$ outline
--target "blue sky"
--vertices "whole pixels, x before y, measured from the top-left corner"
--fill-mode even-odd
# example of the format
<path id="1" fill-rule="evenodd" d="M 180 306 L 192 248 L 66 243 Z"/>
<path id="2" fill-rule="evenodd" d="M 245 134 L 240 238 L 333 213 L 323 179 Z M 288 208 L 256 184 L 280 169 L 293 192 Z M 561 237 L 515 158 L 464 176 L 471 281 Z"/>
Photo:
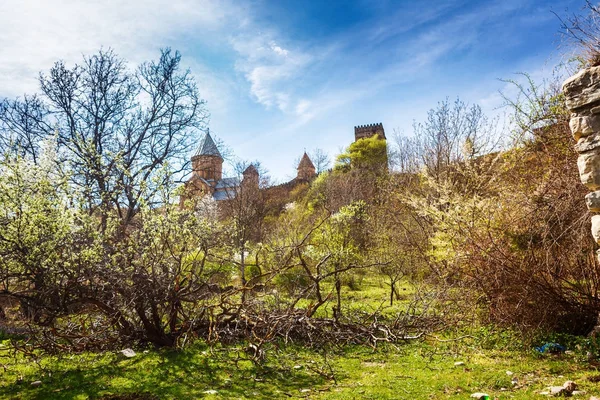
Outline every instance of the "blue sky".
<path id="1" fill-rule="evenodd" d="M 353 140 L 353 126 L 382 121 L 389 137 L 396 130 L 411 135 L 413 121 L 423 121 L 428 110 L 447 97 L 479 104 L 490 114 L 498 114 L 502 100 L 497 91 L 507 88 L 498 78 L 512 78 L 516 72 L 527 72 L 537 79 L 551 75 L 553 66 L 564 57 L 558 49 L 560 23 L 552 11 L 562 15 L 581 11 L 584 1 L 544 1 L 522 0 L 473 1 L 280 0 L 276 1 L 180 0 L 111 0 L 99 1 L 57 0 L 50 2 L 30 0 L 3 0 L 0 4 L 0 96 L 12 97 L 36 91 L 38 71 L 48 69 L 57 58 L 72 63 L 102 47 L 111 47 L 134 65 L 144 60 L 157 57 L 160 48 L 169 46 L 182 52 L 184 65 L 192 69 L 211 114 L 210 131 L 243 160 L 259 160 L 275 180 L 283 181 L 295 175 L 295 162 L 305 149 L 321 148 L 333 156 Z"/>

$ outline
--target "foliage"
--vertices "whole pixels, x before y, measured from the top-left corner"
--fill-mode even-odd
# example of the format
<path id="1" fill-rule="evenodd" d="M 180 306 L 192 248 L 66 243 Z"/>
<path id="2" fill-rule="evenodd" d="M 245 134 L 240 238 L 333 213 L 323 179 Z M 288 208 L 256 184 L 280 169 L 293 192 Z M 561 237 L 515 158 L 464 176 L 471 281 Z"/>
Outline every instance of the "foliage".
<path id="1" fill-rule="evenodd" d="M 510 117 L 514 127 L 513 131 L 517 145 L 522 144 L 524 140 L 537 140 L 546 127 L 568 123 L 570 114 L 564 103 L 564 97 L 560 86 L 562 65 L 554 69 L 552 79 L 543 81 L 539 83 L 535 82 L 529 74 L 525 73 L 516 74 L 523 79 L 509 79 L 503 80 L 516 90 L 516 95 L 510 96 L 502 94 L 505 104 L 511 111 Z"/>
<path id="2" fill-rule="evenodd" d="M 3 320 L 25 330 L 25 340 L 14 344 L 25 353 L 33 346 L 51 353 L 115 348 L 128 344 L 150 344 L 160 347 L 184 347 L 198 338 L 210 343 L 248 342 L 248 358 L 258 365 L 265 362 L 265 349 L 281 340 L 321 348 L 327 344 L 365 344 L 396 343 L 440 329 L 468 330 L 471 323 L 492 323 L 529 332 L 541 327 L 551 332 L 588 333 L 596 322 L 599 273 L 587 229 L 585 207 L 565 124 L 568 115 L 556 86 L 539 87 L 530 79 L 517 87 L 522 95 L 509 101 L 520 140 L 501 152 L 497 145 L 501 137 L 497 121 L 486 118 L 480 107 L 446 99 L 429 112 L 426 121 L 415 125 L 415 137 L 397 140 L 406 147 L 393 153 L 400 170 L 389 174 L 387 142 L 378 137 L 359 139 L 338 157 L 335 169 L 289 191 L 287 187 L 272 187 L 245 163 L 238 164 L 239 183 L 219 205 L 209 197 L 176 199 L 183 193 L 176 181 L 191 142 L 188 133 L 204 126 L 204 106 L 187 72 L 178 72 L 179 54 L 165 50 L 159 62 L 145 63 L 132 73 L 110 50 L 85 59 L 83 65 L 69 69 L 60 63 L 41 79 L 42 96 L 3 102 L 0 123 L 11 139 L 1 143 L 6 154 L 0 165 L 0 287 Z M 46 153 L 37 148 L 40 138 L 48 144 Z M 377 301 L 363 294 L 365 288 L 377 294 Z"/>
<path id="3" fill-rule="evenodd" d="M 351 167 L 366 170 L 378 170 L 382 168 L 387 168 L 387 146 L 386 141 L 376 136 L 360 139 L 354 142 L 348 147 L 344 153 L 338 155 L 335 166 L 336 169 L 346 170 Z"/>
<path id="4" fill-rule="evenodd" d="M 19 301 L 23 312 L 40 330 L 36 339 L 42 342 L 47 338 L 42 332 L 52 333 L 48 347 L 67 345 L 79 350 L 89 347 L 110 345 L 110 341 L 147 340 L 160 345 L 172 345 L 193 326 L 197 313 L 206 312 L 200 304 L 212 275 L 206 276 L 204 268 L 219 262 L 209 257 L 218 234 L 211 224 L 194 216 L 193 210 L 181 210 L 172 204 L 168 190 L 163 191 L 162 210 L 154 210 L 147 206 L 141 207 L 133 226 L 122 232 L 118 218 L 109 218 L 105 230 L 97 231 L 97 216 L 88 214 L 85 209 L 73 206 L 84 200 L 65 182 L 69 180 L 22 159 L 4 161 L 0 181 L 3 190 L 2 209 L 3 223 L 0 229 L 0 250 L 2 254 L 2 292 L 5 297 Z"/>
<path id="5" fill-rule="evenodd" d="M 593 257 L 593 245 L 588 233 L 584 197 L 585 191 L 579 182 L 575 159 L 566 122 L 568 116 L 559 94 L 551 95 L 556 85 L 549 88 L 538 87 L 529 79 L 527 86 L 518 86 L 524 95 L 509 103 L 513 109 L 519 138 L 529 137 L 507 151 L 483 156 L 469 162 L 457 160 L 435 173 L 427 172 L 421 181 L 420 189 L 407 196 L 407 200 L 422 223 L 431 227 L 426 251 L 440 286 L 452 287 L 468 304 L 482 304 L 487 310 L 483 317 L 494 322 L 530 331 L 539 327 L 579 334 L 588 333 L 596 322 L 598 303 L 595 295 L 600 271 Z M 438 112 L 446 112 L 443 106 Z"/>
<path id="6" fill-rule="evenodd" d="M 208 116 L 195 84 L 188 71 L 180 71 L 180 54 L 167 49 L 162 51 L 159 60 L 142 63 L 135 71 L 130 71 L 125 60 L 121 59 L 111 50 L 102 50 L 70 68 L 60 61 L 47 73 L 40 73 L 40 93 L 14 100 L 6 99 L 0 103 L 0 152 L 23 156 L 37 165 L 41 151 L 40 144 L 49 141 L 56 148 L 55 161 L 69 168 L 69 178 L 84 197 L 89 212 L 99 216 L 102 228 L 106 228 L 107 221 L 115 211 L 124 226 L 131 222 L 139 210 L 141 203 L 153 203 L 162 182 L 155 178 L 161 176 L 161 170 L 166 162 L 176 171 L 181 171 L 188 165 L 187 155 L 193 145 L 198 130 L 204 128 Z"/>

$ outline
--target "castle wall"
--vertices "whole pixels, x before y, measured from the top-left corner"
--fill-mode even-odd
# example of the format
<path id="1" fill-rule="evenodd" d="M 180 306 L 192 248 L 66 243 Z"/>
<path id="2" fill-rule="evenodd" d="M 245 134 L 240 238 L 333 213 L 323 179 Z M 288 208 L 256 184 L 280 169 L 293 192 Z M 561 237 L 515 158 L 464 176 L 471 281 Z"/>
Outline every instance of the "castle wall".
<path id="1" fill-rule="evenodd" d="M 355 141 L 358 141 L 359 139 L 368 138 L 377 135 L 382 139 L 386 139 L 385 132 L 382 123 L 378 123 L 376 124 L 372 124 L 357 126 L 355 128 Z"/>

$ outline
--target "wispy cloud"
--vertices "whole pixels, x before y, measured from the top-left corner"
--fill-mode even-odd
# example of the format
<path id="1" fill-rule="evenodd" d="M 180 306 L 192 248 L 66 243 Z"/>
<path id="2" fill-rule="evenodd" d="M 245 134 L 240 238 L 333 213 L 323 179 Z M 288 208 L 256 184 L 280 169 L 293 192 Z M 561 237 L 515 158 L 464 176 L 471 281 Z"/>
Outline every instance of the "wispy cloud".
<path id="1" fill-rule="evenodd" d="M 275 107 L 286 113 L 301 113 L 306 110 L 306 102 L 295 98 L 293 82 L 301 76 L 305 68 L 311 63 L 312 59 L 310 54 L 298 48 L 287 48 L 280 44 L 273 33 L 258 33 L 247 30 L 231 38 L 231 44 L 234 50 L 238 53 L 239 57 L 236 63 L 236 69 L 243 74 L 250 85 L 250 93 L 254 99 L 268 109 Z"/>
<path id="2" fill-rule="evenodd" d="M 439 100 L 459 95 L 467 101 L 480 102 L 487 108 L 494 108 L 498 101 L 497 89 L 503 86 L 495 79 L 520 70 L 537 70 L 540 56 L 548 49 L 539 43 L 523 46 L 538 27 L 548 27 L 550 14 L 542 0 L 441 0 L 432 3 L 360 0 L 349 0 L 345 11 L 353 9 L 355 14 L 344 20 L 340 13 L 318 13 L 324 2 L 306 0 L 306 4 L 260 0 L 52 0 L 0 0 L 0 97 L 13 97 L 38 90 L 37 76 L 60 58 L 70 64 L 81 61 L 81 55 L 94 53 L 101 47 L 110 47 L 133 64 L 157 57 L 159 48 L 168 46 L 183 51 L 183 65 L 191 68 L 212 115 L 211 127 L 238 150 L 242 148 L 247 158 L 274 157 L 265 153 L 264 139 L 268 136 L 282 148 L 280 159 L 287 157 L 284 148 L 290 142 L 311 148 L 325 141 L 331 150 L 347 143 L 347 130 L 352 123 L 384 122 L 391 129 L 400 126 L 409 132 L 411 123 Z M 279 18 L 277 12 L 303 16 L 286 26 L 286 18 Z M 306 26 L 317 27 L 317 34 L 304 26 L 304 17 L 317 18 Z M 526 48 L 540 54 L 515 54 Z M 273 171 L 276 167 L 266 159 L 264 164 Z"/>
<path id="3" fill-rule="evenodd" d="M 91 1 L 65 0 L 46 1 L 32 0 L 5 0 L 0 3 L 0 61 L 0 96 L 14 96 L 37 89 L 37 75 L 39 71 L 47 69 L 59 58 L 71 63 L 80 61 L 82 54 L 90 54 L 102 47 L 112 47 L 121 55 L 134 63 L 156 56 L 157 49 L 173 43 L 182 33 L 201 29 L 205 32 L 217 31 L 238 12 L 237 8 L 222 1 L 204 0 L 172 0 L 168 2 L 157 0 L 117 0 Z"/>
<path id="4" fill-rule="evenodd" d="M 360 100 L 364 97 L 393 86 L 425 79 L 427 72 L 453 53 L 475 46 L 481 40 L 480 32 L 493 18 L 498 19 L 520 7 L 520 2 L 511 0 L 491 3 L 467 12 L 450 14 L 449 9 L 457 6 L 456 2 L 445 2 L 425 10 L 415 5 L 401 7 L 392 14 L 365 21 L 337 36 L 317 43 L 304 43 L 294 42 L 285 46 L 280 43 L 290 43 L 290 38 L 275 30 L 249 37 L 247 32 L 232 39 L 232 45 L 239 55 L 236 68 L 243 73 L 250 86 L 251 97 L 268 109 L 276 108 L 292 117 L 283 130 L 293 130 L 336 109 Z"/>

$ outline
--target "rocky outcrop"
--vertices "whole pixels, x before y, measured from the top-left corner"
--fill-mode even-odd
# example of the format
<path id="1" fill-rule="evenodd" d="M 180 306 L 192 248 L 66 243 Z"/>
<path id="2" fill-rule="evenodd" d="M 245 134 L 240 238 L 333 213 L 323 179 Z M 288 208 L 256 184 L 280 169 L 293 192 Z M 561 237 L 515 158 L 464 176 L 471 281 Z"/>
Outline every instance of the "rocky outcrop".
<path id="1" fill-rule="evenodd" d="M 573 76 L 567 79 L 563 84 L 563 94 L 564 92 L 567 107 L 573 111 L 578 113 L 590 109 L 594 106 L 598 106 L 600 101 L 600 67 L 593 67 L 582 70 Z"/>
<path id="2" fill-rule="evenodd" d="M 577 162 L 581 182 L 591 190 L 597 190 L 600 186 L 600 152 L 595 149 L 587 152 L 580 153 Z"/>
<path id="3" fill-rule="evenodd" d="M 600 67 L 591 67 L 581 71 L 566 80 L 562 88 L 565 98 L 565 103 L 572 113 L 569 124 L 573 137 L 576 141 L 575 148 L 579 155 L 577 162 L 581 182 L 593 192 L 586 195 L 586 205 L 591 212 L 600 213 Z M 600 215 L 593 215 L 592 220 L 592 234 L 596 242 L 600 245 Z"/>

